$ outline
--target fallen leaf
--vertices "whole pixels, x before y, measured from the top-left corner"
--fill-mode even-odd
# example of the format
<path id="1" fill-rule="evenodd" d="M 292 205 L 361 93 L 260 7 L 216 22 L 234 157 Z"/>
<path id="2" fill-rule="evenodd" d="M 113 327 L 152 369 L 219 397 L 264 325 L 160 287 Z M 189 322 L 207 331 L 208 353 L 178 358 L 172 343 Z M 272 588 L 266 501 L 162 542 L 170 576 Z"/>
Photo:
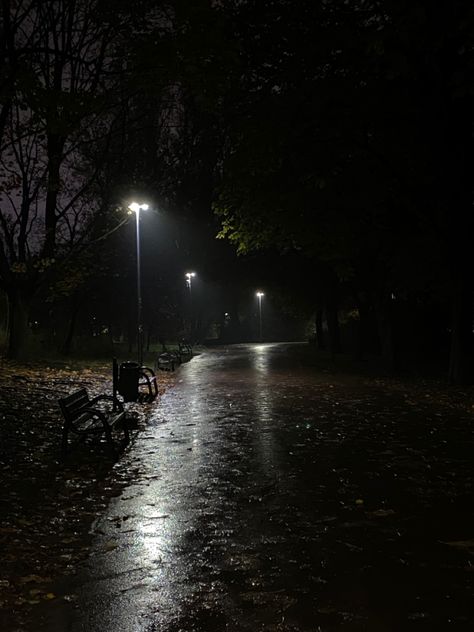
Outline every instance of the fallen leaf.
<path id="1" fill-rule="evenodd" d="M 106 551 L 111 551 L 117 548 L 118 546 L 117 542 L 111 541 L 110 541 L 106 543 L 104 547 Z"/>
<path id="2" fill-rule="evenodd" d="M 371 512 L 367 512 L 367 515 L 371 516 L 380 517 L 386 517 L 392 515 L 396 513 L 394 510 L 390 509 L 379 509 Z"/>
<path id="3" fill-rule="evenodd" d="M 19 577 L 18 583 L 22 584 L 33 583 L 48 583 L 52 581 L 50 577 L 43 577 L 38 575 L 32 574 L 30 575 L 24 576 L 20 578 Z"/>
<path id="4" fill-rule="evenodd" d="M 474 554 L 474 540 L 460 540 L 462 541 L 457 541 L 443 542 L 441 543 L 457 548 L 471 550 Z"/>

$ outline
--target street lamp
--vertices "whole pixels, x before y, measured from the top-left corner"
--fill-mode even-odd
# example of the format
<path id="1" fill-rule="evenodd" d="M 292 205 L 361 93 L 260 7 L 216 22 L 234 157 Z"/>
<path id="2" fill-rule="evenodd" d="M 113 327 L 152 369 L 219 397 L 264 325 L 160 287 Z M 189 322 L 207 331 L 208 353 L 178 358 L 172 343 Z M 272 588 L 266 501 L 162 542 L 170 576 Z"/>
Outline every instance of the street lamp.
<path id="1" fill-rule="evenodd" d="M 262 298 L 264 295 L 264 293 L 260 291 L 257 291 L 256 294 L 258 300 L 259 312 L 259 336 L 261 342 L 262 340 Z"/>
<path id="2" fill-rule="evenodd" d="M 192 278 L 196 276 L 196 273 L 194 272 L 189 272 L 185 274 L 186 279 L 186 283 L 190 291 L 190 295 L 191 294 L 192 282 Z"/>
<path id="3" fill-rule="evenodd" d="M 142 312 L 141 279 L 140 247 L 140 231 L 139 224 L 140 210 L 147 210 L 150 206 L 147 204 L 140 204 L 136 202 L 132 202 L 128 207 L 136 216 L 136 238 L 137 260 L 137 348 L 139 365 L 142 366 L 143 362 L 143 335 Z"/>
<path id="4" fill-rule="evenodd" d="M 193 308 L 192 297 L 192 278 L 196 276 L 196 272 L 188 272 L 184 274 L 186 279 L 186 284 L 189 289 L 189 304 L 190 326 L 190 333 L 191 343 L 193 338 L 194 322 Z"/>

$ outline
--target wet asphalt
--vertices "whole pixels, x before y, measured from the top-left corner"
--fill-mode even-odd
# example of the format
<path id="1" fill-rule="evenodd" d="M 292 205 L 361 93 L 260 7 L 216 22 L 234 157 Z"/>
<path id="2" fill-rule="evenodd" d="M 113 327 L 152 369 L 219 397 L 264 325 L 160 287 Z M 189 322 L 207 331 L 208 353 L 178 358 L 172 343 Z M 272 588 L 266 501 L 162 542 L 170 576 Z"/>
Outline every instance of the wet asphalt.
<path id="1" fill-rule="evenodd" d="M 291 352 L 298 347 L 282 344 L 235 345 L 205 352 L 180 368 L 175 385 L 157 402 L 147 426 L 116 466 L 116 475 L 133 472 L 135 481 L 124 488 L 93 526 L 94 540 L 90 557 L 64 589 L 72 602 L 50 625 L 50 629 L 72 632 L 181 632 L 334 631 L 474 630 L 473 599 L 472 427 L 429 404 L 418 407 L 399 393 L 388 392 L 376 379 L 339 377 L 309 368 Z"/>

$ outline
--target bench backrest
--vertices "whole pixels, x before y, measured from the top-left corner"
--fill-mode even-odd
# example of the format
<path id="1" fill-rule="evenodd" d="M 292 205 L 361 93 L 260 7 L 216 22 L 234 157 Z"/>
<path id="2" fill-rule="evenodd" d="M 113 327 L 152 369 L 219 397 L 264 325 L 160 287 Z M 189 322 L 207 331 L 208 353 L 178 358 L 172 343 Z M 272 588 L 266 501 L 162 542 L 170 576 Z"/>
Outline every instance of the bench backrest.
<path id="1" fill-rule="evenodd" d="M 66 419 L 74 419 L 81 408 L 85 407 L 90 402 L 89 397 L 85 388 L 82 388 L 65 397 L 58 400 L 59 405 L 63 414 Z"/>

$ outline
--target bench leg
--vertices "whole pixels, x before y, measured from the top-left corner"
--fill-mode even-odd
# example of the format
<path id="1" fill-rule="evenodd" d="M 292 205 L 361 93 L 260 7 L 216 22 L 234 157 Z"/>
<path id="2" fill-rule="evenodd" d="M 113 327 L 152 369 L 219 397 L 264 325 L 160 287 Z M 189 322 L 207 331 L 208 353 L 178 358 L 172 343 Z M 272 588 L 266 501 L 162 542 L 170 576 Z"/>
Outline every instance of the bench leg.
<path id="1" fill-rule="evenodd" d="M 105 418 L 101 418 L 107 442 L 110 448 L 111 452 L 114 457 L 118 456 L 117 455 L 110 427 Z"/>
<path id="2" fill-rule="evenodd" d="M 130 434 L 129 429 L 127 425 L 126 420 L 124 420 L 123 427 L 125 439 L 126 443 L 128 444 L 130 440 Z"/>
<path id="3" fill-rule="evenodd" d="M 67 454 L 68 448 L 68 429 L 66 423 L 63 427 L 62 433 L 61 450 L 63 455 Z"/>
<path id="4" fill-rule="evenodd" d="M 147 387 L 148 391 L 147 395 L 148 395 L 149 399 L 152 400 L 157 396 L 158 392 L 156 380 L 156 378 L 151 379 L 146 375 L 144 375 L 145 381 L 146 382 L 141 384 Z"/>

